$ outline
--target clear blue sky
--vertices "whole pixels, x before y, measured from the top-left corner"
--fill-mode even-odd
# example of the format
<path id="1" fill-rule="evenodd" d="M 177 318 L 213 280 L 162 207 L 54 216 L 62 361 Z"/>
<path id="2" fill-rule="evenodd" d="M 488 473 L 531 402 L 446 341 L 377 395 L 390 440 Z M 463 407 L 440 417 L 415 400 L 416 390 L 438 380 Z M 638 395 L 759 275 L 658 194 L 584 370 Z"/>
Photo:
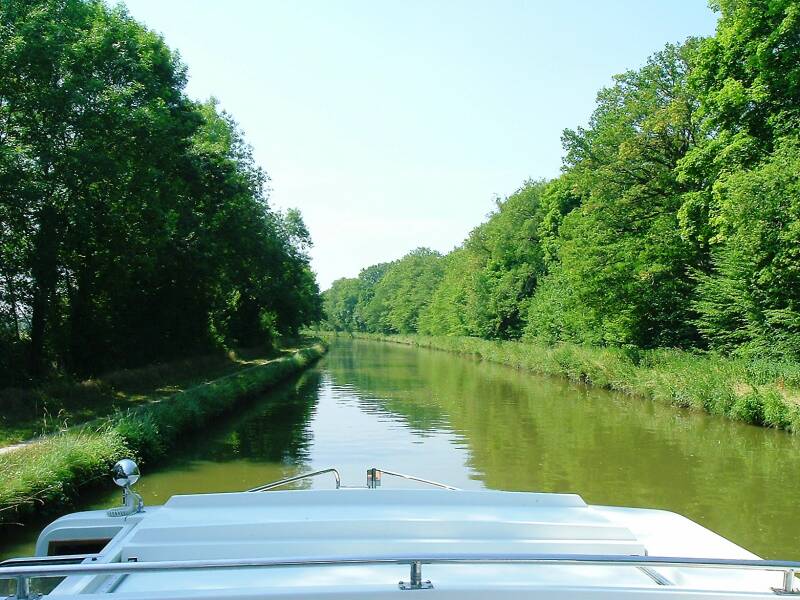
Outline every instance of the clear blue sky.
<path id="1" fill-rule="evenodd" d="M 561 166 L 561 130 L 586 123 L 597 92 L 616 73 L 639 66 L 666 43 L 713 33 L 716 17 L 703 0 L 462 1 L 424 0 L 385 1 L 127 0 L 132 15 L 163 35 L 170 47 L 178 50 L 189 69 L 188 95 L 201 100 L 214 95 L 242 126 L 259 162 L 272 177 L 272 206 L 300 208 L 314 240 L 313 265 L 323 290 L 336 278 L 356 275 L 363 266 L 399 257 L 419 245 L 447 252 L 455 246 L 493 209 L 493 197 L 510 195 L 525 179 L 555 177 Z"/>

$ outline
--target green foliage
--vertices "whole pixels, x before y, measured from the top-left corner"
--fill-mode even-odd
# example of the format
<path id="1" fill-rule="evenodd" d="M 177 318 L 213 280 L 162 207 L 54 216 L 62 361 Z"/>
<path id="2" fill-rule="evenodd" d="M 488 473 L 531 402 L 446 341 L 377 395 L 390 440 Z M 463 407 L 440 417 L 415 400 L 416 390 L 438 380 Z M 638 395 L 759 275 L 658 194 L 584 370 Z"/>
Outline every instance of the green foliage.
<path id="1" fill-rule="evenodd" d="M 374 293 L 365 307 L 365 320 L 370 330 L 385 332 L 406 333 L 416 331 L 420 314 L 430 301 L 431 296 L 441 280 L 443 264 L 441 255 L 437 252 L 424 248 L 418 248 L 390 265 L 374 287 Z"/>
<path id="2" fill-rule="evenodd" d="M 355 312 L 357 307 L 362 286 L 361 280 L 356 278 L 343 278 L 333 282 L 332 287 L 323 294 L 323 305 L 328 324 L 336 331 L 353 331 L 358 329 Z"/>
<path id="3" fill-rule="evenodd" d="M 264 390 L 304 368 L 323 354 L 327 348 L 320 344 L 314 344 L 285 357 L 244 369 L 211 382 L 197 386 L 156 403 L 151 403 L 91 425 L 70 429 L 58 434 L 44 437 L 18 449 L 0 455 L 0 470 L 3 474 L 0 484 L 0 523 L 13 522 L 22 515 L 34 509 L 41 513 L 41 504 L 50 509 L 76 499 L 78 488 L 107 474 L 114 461 L 125 456 L 134 456 L 146 461 L 160 460 L 183 434 L 201 427 L 217 416 L 229 410 L 244 397 Z"/>
<path id="4" fill-rule="evenodd" d="M 641 350 L 633 353 L 619 348 L 600 348 L 564 343 L 553 345 L 530 342 L 483 340 L 472 337 L 368 334 L 356 334 L 364 337 L 448 351 L 510 366 L 533 373 L 566 377 L 570 380 L 662 402 L 683 408 L 693 408 L 748 423 L 786 429 L 795 433 L 800 431 L 800 406 L 796 401 L 800 386 L 797 363 L 788 363 L 727 358 L 712 354 L 700 355 L 673 349 Z"/>
<path id="5" fill-rule="evenodd" d="M 473 230 L 462 247 L 453 254 L 441 284 L 437 288 L 430 305 L 421 317 L 419 331 L 423 333 L 469 335 L 491 338 L 515 338 L 521 335 L 524 324 L 524 302 L 532 293 L 545 269 L 543 251 L 539 239 L 542 214 L 541 197 L 545 184 L 541 182 L 528 182 L 512 196 L 498 203 L 498 209 L 487 222 Z"/>
<path id="6" fill-rule="evenodd" d="M 478 257 L 464 248 L 458 248 L 444 258 L 444 273 L 441 283 L 437 286 L 429 304 L 419 317 L 418 331 L 427 335 L 477 335 L 473 327 L 478 318 L 475 297 L 473 293 L 475 278 L 481 267 Z"/>
<path id="7" fill-rule="evenodd" d="M 800 178 L 800 143 L 793 140 L 783 142 L 772 155 L 758 167 L 733 174 L 717 185 L 721 243 L 714 256 L 714 268 L 710 275 L 701 274 L 697 307 L 699 315 L 698 324 L 713 346 L 726 351 L 768 356 L 788 356 L 796 360 L 800 359 Z"/>
<path id="8" fill-rule="evenodd" d="M 795 1 L 721 1 L 721 17 L 716 36 L 702 42 L 693 79 L 694 87 L 701 92 L 701 115 L 706 136 L 679 165 L 679 177 L 702 188 L 697 194 L 700 220 L 706 219 L 712 259 L 710 267 L 697 274 L 699 285 L 695 304 L 698 314 L 697 325 L 711 345 L 724 351 L 756 356 L 777 356 L 800 360 L 800 317 L 798 303 L 798 216 L 800 193 L 796 175 L 800 166 L 800 146 L 797 135 L 800 116 L 800 9 Z"/>
<path id="9" fill-rule="evenodd" d="M 697 136 L 692 117 L 696 102 L 686 86 L 694 40 L 681 47 L 670 46 L 652 57 L 642 69 L 615 77 L 615 85 L 599 93 L 598 104 L 588 127 L 566 132 L 564 136 L 571 194 L 581 197 L 581 204 L 564 216 L 558 228 L 557 253 L 559 278 L 565 298 L 549 293 L 556 306 L 545 307 L 543 297 L 535 301 L 537 313 L 557 314 L 560 305 L 574 313 L 576 303 L 592 316 L 579 323 L 565 315 L 558 318 L 569 323 L 560 330 L 575 333 L 578 341 L 594 340 L 613 345 L 633 345 L 643 347 L 687 345 L 697 340 L 688 308 L 692 287 L 686 271 L 699 259 L 695 248 L 682 237 L 676 213 L 681 204 L 681 188 L 673 171 Z M 538 336 L 531 323 L 527 331 Z"/>
<path id="10" fill-rule="evenodd" d="M 800 123 L 800 43 L 800 7 L 795 0 L 720 0 L 721 15 L 716 35 L 703 41 L 694 76 L 695 85 L 702 94 L 702 114 L 707 121 L 706 127 L 732 149 L 721 151 L 719 158 L 727 160 L 732 150 L 744 158 L 752 157 L 754 151 L 770 151 L 773 147 L 773 140 L 795 131 Z"/>
<path id="11" fill-rule="evenodd" d="M 559 341 L 566 340 L 589 345 L 600 345 L 604 341 L 598 335 L 602 329 L 596 314 L 581 302 L 564 273 L 560 265 L 555 265 L 547 276 L 543 278 L 534 295 L 529 302 L 524 337 L 524 339 L 553 344 Z"/>
<path id="12" fill-rule="evenodd" d="M 399 327 L 387 320 L 389 305 L 405 303 L 408 291 L 416 287 L 406 274 L 403 287 L 365 285 L 362 280 L 339 281 L 328 294 L 349 299 L 342 313 L 353 316 L 348 325 L 335 316 L 336 328 L 372 332 L 415 331 L 420 334 L 505 339 L 523 338 L 538 343 L 556 344 L 565 342 L 622 348 L 626 352 L 663 347 L 718 351 L 759 359 L 800 360 L 800 152 L 800 8 L 794 0 L 720 0 L 721 15 L 715 36 L 668 46 L 648 59 L 642 68 L 615 76 L 612 85 L 600 91 L 588 125 L 564 131 L 564 173 L 553 181 L 529 183 L 509 198 L 455 250 L 441 260 L 442 274 L 429 302 L 424 301 L 417 321 L 399 319 Z M 714 410 L 755 422 L 782 423 L 781 418 L 768 416 L 770 402 L 729 395 L 707 401 Z M 359 302 L 366 289 L 373 295 L 368 303 Z"/>
<path id="13" fill-rule="evenodd" d="M 338 279 L 323 295 L 324 308 L 328 325 L 336 331 L 371 331 L 405 333 L 417 331 L 419 316 L 430 302 L 433 292 L 439 284 L 443 271 L 443 259 L 439 253 L 426 248 L 418 248 L 397 261 L 375 265 L 362 270 L 357 279 Z"/>
<path id="14" fill-rule="evenodd" d="M 0 384 L 21 384 L 57 368 L 83 375 L 119 366 L 142 364 L 224 345 L 263 342 L 319 318 L 320 300 L 307 255 L 310 239 L 297 211 L 279 214 L 269 209 L 265 193 L 266 174 L 254 164 L 252 153 L 233 120 L 212 102 L 197 106 L 184 94 L 185 68 L 158 35 L 144 28 L 119 7 L 111 9 L 98 0 L 10 0 L 0 3 L 0 209 Z"/>

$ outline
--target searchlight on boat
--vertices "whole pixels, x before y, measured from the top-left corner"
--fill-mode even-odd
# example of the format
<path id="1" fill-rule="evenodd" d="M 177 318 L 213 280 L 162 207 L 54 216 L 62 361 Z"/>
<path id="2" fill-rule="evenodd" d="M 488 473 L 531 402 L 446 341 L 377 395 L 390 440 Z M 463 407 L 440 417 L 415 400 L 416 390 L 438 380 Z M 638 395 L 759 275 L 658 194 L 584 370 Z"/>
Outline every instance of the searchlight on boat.
<path id="1" fill-rule="evenodd" d="M 123 517 L 138 513 L 143 511 L 144 504 L 141 496 L 133 491 L 132 487 L 139 479 L 141 475 L 140 470 L 136 462 L 127 458 L 119 461 L 112 467 L 112 477 L 115 484 L 123 488 L 123 506 L 108 510 L 106 514 L 110 517 Z"/>

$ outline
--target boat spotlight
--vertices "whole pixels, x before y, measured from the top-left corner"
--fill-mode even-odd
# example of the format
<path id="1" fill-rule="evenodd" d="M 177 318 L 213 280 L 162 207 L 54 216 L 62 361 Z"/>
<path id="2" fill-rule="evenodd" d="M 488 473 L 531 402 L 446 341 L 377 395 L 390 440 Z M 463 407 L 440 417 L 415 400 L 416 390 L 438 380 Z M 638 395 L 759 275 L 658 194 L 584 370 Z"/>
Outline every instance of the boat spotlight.
<path id="1" fill-rule="evenodd" d="M 108 516 L 117 517 L 128 516 L 143 511 L 143 500 L 140 495 L 132 491 L 131 487 L 140 479 L 140 471 L 138 466 L 132 459 L 122 459 L 115 464 L 112 470 L 112 477 L 115 484 L 123 488 L 123 506 L 111 509 L 107 511 Z"/>

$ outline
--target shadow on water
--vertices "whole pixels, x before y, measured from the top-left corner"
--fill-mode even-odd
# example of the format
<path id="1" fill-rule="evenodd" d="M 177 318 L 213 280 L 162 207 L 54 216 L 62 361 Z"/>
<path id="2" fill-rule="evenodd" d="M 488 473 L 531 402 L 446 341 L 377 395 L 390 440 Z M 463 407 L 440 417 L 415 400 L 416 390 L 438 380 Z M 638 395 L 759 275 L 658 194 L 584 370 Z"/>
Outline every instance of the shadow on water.
<path id="1" fill-rule="evenodd" d="M 628 397 L 439 352 L 375 342 L 343 340 L 336 342 L 318 365 L 295 380 L 251 402 L 201 434 L 187 438 L 165 466 L 145 472 L 137 489 L 150 505 L 162 503 L 174 494 L 243 490 L 308 469 L 337 466 L 345 483 L 363 483 L 364 467 L 376 466 L 444 481 L 460 487 L 580 493 L 589 503 L 660 508 L 679 512 L 766 558 L 800 559 L 800 521 L 794 517 L 800 502 L 800 486 L 795 485 L 800 468 L 800 441 L 794 436 Z M 0 551 L 3 555 L 30 553 L 40 524 L 27 527 L 13 539 L 4 538 Z M 109 483 L 102 491 L 84 496 L 81 508 L 107 507 L 117 502 L 118 493 Z M 304 483 L 308 486 L 331 488 L 330 479 Z M 400 487 L 406 483 L 386 480 L 385 486 Z"/>

